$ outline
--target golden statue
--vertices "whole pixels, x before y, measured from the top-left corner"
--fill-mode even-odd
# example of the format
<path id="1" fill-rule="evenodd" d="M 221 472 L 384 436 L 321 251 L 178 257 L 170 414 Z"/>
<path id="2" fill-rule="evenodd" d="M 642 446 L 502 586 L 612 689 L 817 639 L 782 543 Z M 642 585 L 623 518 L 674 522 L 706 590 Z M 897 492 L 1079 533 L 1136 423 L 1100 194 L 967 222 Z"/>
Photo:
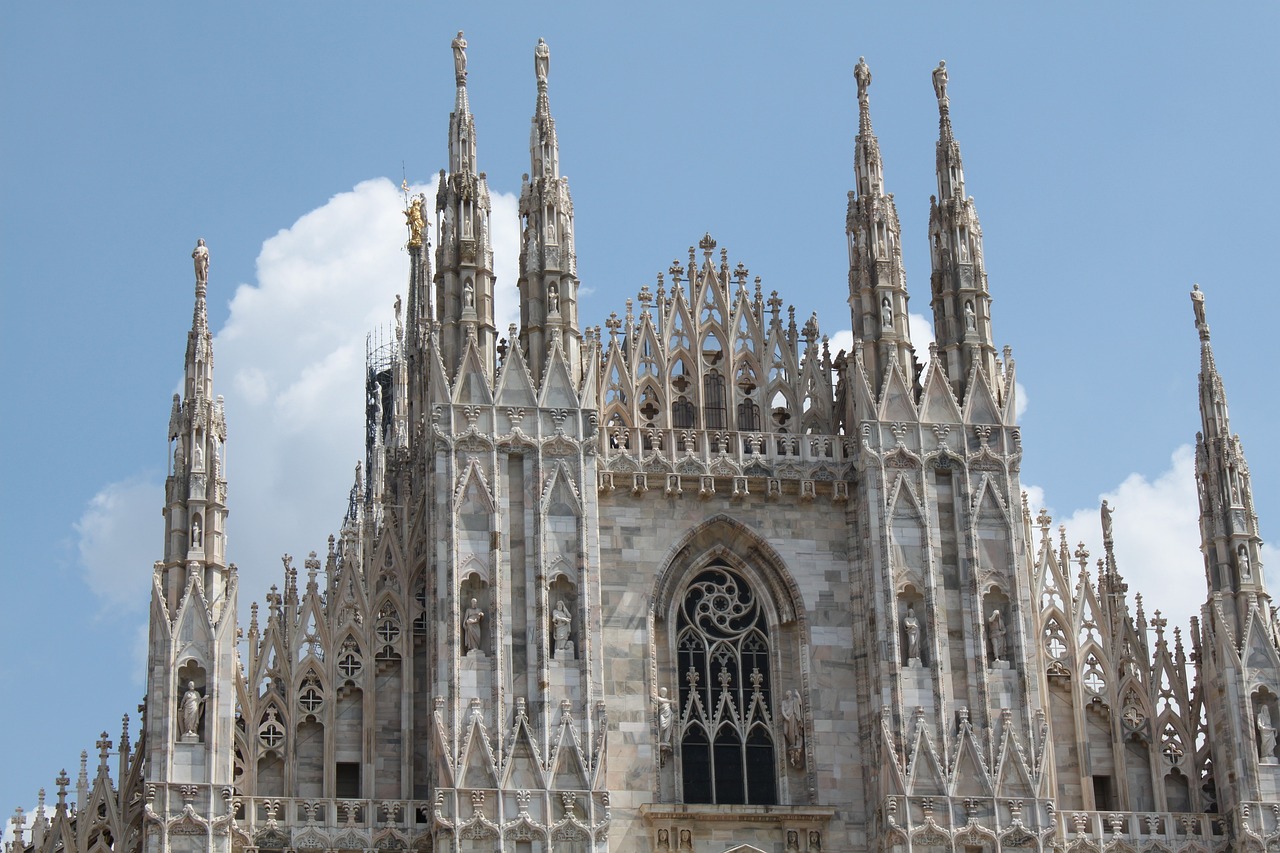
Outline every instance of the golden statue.
<path id="1" fill-rule="evenodd" d="M 426 225 L 422 210 L 424 197 L 421 193 L 411 199 L 408 207 L 404 212 L 410 231 L 409 247 L 417 249 L 423 245 L 423 233 Z"/>

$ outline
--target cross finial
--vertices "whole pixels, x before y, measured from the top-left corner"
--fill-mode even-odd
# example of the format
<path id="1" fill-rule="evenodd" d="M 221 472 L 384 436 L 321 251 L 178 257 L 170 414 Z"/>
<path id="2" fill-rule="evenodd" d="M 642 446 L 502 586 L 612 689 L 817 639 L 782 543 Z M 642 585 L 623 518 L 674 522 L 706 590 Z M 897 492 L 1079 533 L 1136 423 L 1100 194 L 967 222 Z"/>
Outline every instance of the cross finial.
<path id="1" fill-rule="evenodd" d="M 103 731 L 100 738 L 95 744 L 99 750 L 100 766 L 105 767 L 107 763 L 107 758 L 113 744 L 109 738 L 107 732 Z"/>

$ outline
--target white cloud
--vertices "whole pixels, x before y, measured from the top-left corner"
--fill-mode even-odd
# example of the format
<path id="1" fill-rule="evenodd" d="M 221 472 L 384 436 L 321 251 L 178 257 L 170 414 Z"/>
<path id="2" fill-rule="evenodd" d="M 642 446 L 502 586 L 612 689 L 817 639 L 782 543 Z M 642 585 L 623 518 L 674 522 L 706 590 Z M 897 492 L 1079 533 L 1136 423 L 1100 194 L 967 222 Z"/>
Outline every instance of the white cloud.
<path id="1" fill-rule="evenodd" d="M 228 425 L 228 556 L 241 570 L 242 607 L 279 581 L 280 553 L 325 552 L 327 535 L 339 529 L 356 461 L 363 458 L 365 336 L 381 328 L 384 341 L 389 336 L 396 294 L 407 295 L 408 257 L 402 248 L 406 235 L 399 187 L 379 177 L 337 195 L 265 241 L 257 261 L 257 282 L 236 287 L 218 279 L 215 244 L 210 287 L 211 301 L 231 294 L 229 319 L 215 337 L 215 392 L 225 396 Z M 149 592 L 122 579 L 146 578 L 162 540 L 162 488 L 151 476 L 110 484 L 93 498 L 77 525 L 81 562 L 91 589 L 109 601 L 145 606 Z M 517 319 L 518 224 L 516 196 L 492 192 L 491 232 L 495 259 L 497 324 L 500 336 Z M 410 190 L 435 199 L 436 180 Z"/>
<path id="2" fill-rule="evenodd" d="M 915 349 L 917 358 L 923 366 L 927 366 L 929 358 L 929 347 L 935 340 L 931 322 L 924 315 L 909 313 L 908 322 L 911 333 L 911 339 Z M 854 339 L 852 329 L 842 329 L 829 336 L 829 347 L 833 356 L 843 350 L 852 355 Z"/>
<path id="3" fill-rule="evenodd" d="M 92 498 L 74 527 L 78 536 L 78 552 L 86 583 L 105 606 L 135 610 L 145 609 L 148 599 L 152 564 L 163 539 L 163 523 L 159 512 L 163 502 L 163 488 L 153 475 L 141 475 L 107 485 Z"/>
<path id="4" fill-rule="evenodd" d="M 1171 626 L 1177 625 L 1186 630 L 1192 615 L 1197 615 L 1207 595 L 1204 564 L 1200 549 L 1199 509 L 1194 476 L 1194 451 L 1190 445 L 1182 445 L 1171 454 L 1170 467 L 1151 479 L 1134 472 L 1113 489 L 1099 495 L 1099 503 L 1105 498 L 1113 510 L 1114 550 L 1118 569 L 1128 584 L 1131 607 L 1135 594 L 1142 593 L 1144 608 L 1149 618 L 1159 609 Z M 1096 572 L 1096 561 L 1103 553 L 1099 508 L 1095 506 L 1076 510 L 1064 516 L 1055 516 L 1054 525 L 1065 524 L 1072 552 L 1081 541 L 1090 553 L 1091 573 Z M 1046 505 L 1044 491 L 1037 486 L 1026 486 L 1033 514 Z M 1264 565 L 1280 566 L 1280 550 L 1264 545 L 1261 558 Z M 1274 572 L 1268 584 L 1274 587 Z"/>

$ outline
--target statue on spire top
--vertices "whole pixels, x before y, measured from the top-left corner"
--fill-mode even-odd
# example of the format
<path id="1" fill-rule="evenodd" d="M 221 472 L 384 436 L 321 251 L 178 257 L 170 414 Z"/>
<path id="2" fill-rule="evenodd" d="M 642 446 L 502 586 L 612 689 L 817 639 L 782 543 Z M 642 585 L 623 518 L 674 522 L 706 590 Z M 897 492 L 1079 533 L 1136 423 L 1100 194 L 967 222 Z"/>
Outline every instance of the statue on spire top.
<path id="1" fill-rule="evenodd" d="M 210 259 L 209 252 L 203 238 L 199 238 L 192 254 L 197 282 L 201 284 L 207 284 L 209 265 Z"/>
<path id="2" fill-rule="evenodd" d="M 860 57 L 854 73 L 858 89 L 858 97 L 860 101 L 867 96 L 867 91 L 872 79 L 871 73 L 864 57 Z"/>
<path id="3" fill-rule="evenodd" d="M 535 50 L 535 70 L 538 85 L 541 87 L 546 85 L 548 77 L 549 65 L 549 48 L 544 39 L 539 37 Z"/>
<path id="4" fill-rule="evenodd" d="M 948 74 L 945 64 L 945 60 L 941 60 L 938 66 L 932 71 L 932 79 L 936 97 L 940 103 L 948 98 L 946 90 L 948 81 Z"/>
<path id="5" fill-rule="evenodd" d="M 466 54 L 467 42 L 464 37 L 463 31 L 458 31 L 457 35 L 452 41 L 452 46 L 454 57 L 456 83 L 460 86 L 465 83 L 467 75 L 467 59 Z"/>

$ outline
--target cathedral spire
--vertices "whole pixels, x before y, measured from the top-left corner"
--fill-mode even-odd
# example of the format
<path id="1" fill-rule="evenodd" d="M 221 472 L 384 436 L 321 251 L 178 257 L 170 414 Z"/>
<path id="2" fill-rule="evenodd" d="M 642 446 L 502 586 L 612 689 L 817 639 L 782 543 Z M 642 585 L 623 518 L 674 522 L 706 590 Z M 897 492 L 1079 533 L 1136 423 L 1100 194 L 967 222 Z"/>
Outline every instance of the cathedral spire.
<path id="1" fill-rule="evenodd" d="M 521 296 L 521 345 L 535 383 L 541 383 L 550 346 L 558 340 L 568 360 L 575 381 L 579 378 L 581 338 L 577 315 L 577 280 L 573 228 L 573 207 L 567 177 L 560 175 L 558 141 L 548 97 L 549 47 L 540 38 L 534 52 L 537 97 L 530 138 L 531 172 L 523 177 L 519 211 L 523 223 L 519 288 Z"/>
<path id="2" fill-rule="evenodd" d="M 436 203 L 438 227 L 436 275 L 437 305 L 436 316 L 441 325 L 441 353 L 445 367 L 451 376 L 457 372 L 468 339 L 474 337 L 484 369 L 491 374 L 494 366 L 496 337 L 493 316 L 493 256 L 489 232 L 490 204 L 486 175 L 476 170 L 477 157 L 474 118 L 470 110 L 467 89 L 467 43 L 461 30 L 452 42 L 457 93 L 449 124 L 449 172 L 441 171 Z"/>
<path id="3" fill-rule="evenodd" d="M 907 293 L 901 253 L 899 221 L 892 194 L 885 192 L 880 147 L 871 125 L 868 92 L 872 75 L 864 59 L 860 58 L 855 70 L 859 109 L 859 131 L 855 145 L 855 168 L 857 189 L 849 193 L 847 224 L 850 258 L 850 303 L 855 341 L 875 382 L 880 384 L 891 365 L 897 364 L 908 384 L 916 381 L 917 365 L 910 339 Z"/>
<path id="4" fill-rule="evenodd" d="M 213 349 L 207 314 L 207 293 L 210 256 L 204 240 L 200 238 L 192 254 L 195 272 L 195 305 L 185 353 L 183 393 L 174 397 L 169 427 L 171 469 L 166 510 L 166 536 L 164 562 L 174 568 L 165 585 L 172 606 L 184 588 L 186 572 L 180 567 L 193 560 L 217 570 L 205 578 L 207 593 L 213 596 L 221 570 L 225 568 L 225 481 L 223 477 L 223 445 L 226 433 L 222 398 L 213 395 Z"/>
<path id="5" fill-rule="evenodd" d="M 1253 500 L 1248 466 L 1239 436 L 1231 434 L 1224 382 L 1215 365 L 1203 293 L 1196 284 L 1190 293 L 1201 346 L 1201 367 L 1199 377 L 1199 390 L 1202 430 L 1197 436 L 1197 481 L 1200 505 L 1202 544 L 1210 594 L 1237 598 L 1236 617 L 1243 623 L 1253 599 L 1264 605 L 1269 601 L 1259 560 L 1261 542 Z"/>
<path id="6" fill-rule="evenodd" d="M 935 336 L 939 354 L 948 380 L 958 397 L 963 399 L 968 391 L 967 385 L 974 367 L 980 366 L 990 380 L 996 376 L 996 355 L 990 323 L 990 301 L 983 258 L 981 229 L 972 197 L 966 197 L 960 147 L 953 135 L 947 89 L 949 74 L 943 61 L 933 72 L 933 83 L 939 111 L 939 137 L 936 149 L 937 196 L 931 197 L 929 232 L 932 264 L 931 285 Z"/>

